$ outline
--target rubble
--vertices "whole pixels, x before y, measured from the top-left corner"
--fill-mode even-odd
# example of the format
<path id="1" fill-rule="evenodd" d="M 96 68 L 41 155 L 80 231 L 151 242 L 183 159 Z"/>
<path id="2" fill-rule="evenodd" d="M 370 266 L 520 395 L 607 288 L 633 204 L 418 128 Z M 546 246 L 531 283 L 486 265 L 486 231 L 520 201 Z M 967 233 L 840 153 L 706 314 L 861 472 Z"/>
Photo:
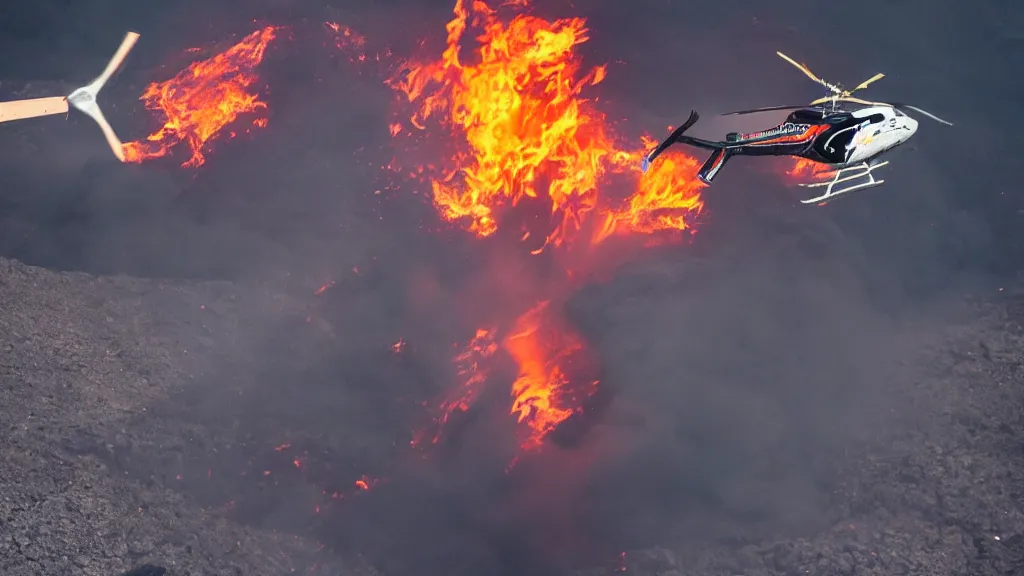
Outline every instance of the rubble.
<path id="1" fill-rule="evenodd" d="M 120 428 L 126 422 L 145 423 L 139 416 L 201 376 L 211 358 L 232 355 L 231 344 L 246 329 L 243 311 L 248 307 L 289 306 L 289 302 L 226 283 L 146 280 L 52 272 L 3 259 L 0 364 L 4 372 L 3 437 L 5 472 L 0 478 L 0 572 L 12 576 L 65 573 L 104 576 L 120 574 L 212 574 L 279 575 L 316 566 L 322 575 L 372 573 L 366 561 L 344 562 L 318 549 L 317 542 L 240 523 L 157 480 L 143 481 L 111 466 L 123 455 L 96 452 L 97 445 L 112 450 L 134 431 Z M 913 434 L 869 448 L 848 468 L 844 494 L 837 494 L 833 506 L 844 514 L 841 522 L 820 533 L 799 538 L 740 543 L 665 543 L 659 548 L 625 552 L 622 563 L 579 574 L 701 575 L 866 574 L 1007 574 L 1024 563 L 1024 518 L 1020 488 L 1024 483 L 1024 431 L 1019 408 L 1024 397 L 1021 333 L 1004 328 L 1019 322 L 1020 297 L 977 305 L 973 320 L 936 337 L 931 378 L 902 393 L 943 400 Z M 165 450 L 177 441 L 166 437 Z"/>

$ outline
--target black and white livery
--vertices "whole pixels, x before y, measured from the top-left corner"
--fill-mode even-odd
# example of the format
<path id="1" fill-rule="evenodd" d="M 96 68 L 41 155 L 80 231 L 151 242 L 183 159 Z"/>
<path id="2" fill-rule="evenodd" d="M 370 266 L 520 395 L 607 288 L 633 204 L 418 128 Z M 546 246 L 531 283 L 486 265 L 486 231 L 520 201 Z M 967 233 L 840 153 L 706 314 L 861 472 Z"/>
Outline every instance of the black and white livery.
<path id="1" fill-rule="evenodd" d="M 735 115 L 774 110 L 794 110 L 784 122 L 771 129 L 749 133 L 728 133 L 724 141 L 710 141 L 683 135 L 700 117 L 694 110 L 684 124 L 674 130 L 666 139 L 643 158 L 642 169 L 645 173 L 652 162 L 673 144 L 681 143 L 712 151 L 697 175 L 702 182 L 710 184 L 730 157 L 738 155 L 765 156 L 794 156 L 829 166 L 828 181 L 800 185 L 812 188 L 825 187 L 824 194 L 802 201 L 806 204 L 820 203 L 847 192 L 881 185 L 884 181 L 875 179 L 871 171 L 889 163 L 876 161 L 884 153 L 909 140 L 918 130 L 918 122 L 903 111 L 912 110 L 947 125 L 952 124 L 914 106 L 888 102 L 875 102 L 854 98 L 851 94 L 882 78 L 884 74 L 877 74 L 851 90 L 847 90 L 818 78 L 805 66 L 778 52 L 779 56 L 795 66 L 811 79 L 827 88 L 832 94 L 801 106 L 778 106 L 733 112 L 726 115 Z M 840 102 L 859 105 L 858 109 L 842 109 Z"/>

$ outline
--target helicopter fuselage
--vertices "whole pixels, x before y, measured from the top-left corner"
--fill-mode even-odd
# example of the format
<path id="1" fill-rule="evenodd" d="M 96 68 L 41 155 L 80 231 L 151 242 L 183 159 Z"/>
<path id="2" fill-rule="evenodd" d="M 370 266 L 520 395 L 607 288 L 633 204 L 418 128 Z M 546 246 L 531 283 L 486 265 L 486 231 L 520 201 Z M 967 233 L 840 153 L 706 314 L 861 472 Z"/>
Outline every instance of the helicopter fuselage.
<path id="1" fill-rule="evenodd" d="M 874 106 L 851 111 L 810 108 L 799 109 L 791 113 L 784 122 L 771 129 L 748 133 L 729 133 L 724 142 L 710 142 L 683 137 L 680 141 L 707 148 L 721 148 L 733 155 L 767 156 L 792 155 L 839 167 L 861 164 L 909 140 L 917 132 L 918 122 L 892 107 Z"/>
<path id="2" fill-rule="evenodd" d="M 853 111 L 816 107 L 801 108 L 792 112 L 783 123 L 770 129 L 748 133 L 729 133 L 723 141 L 709 141 L 678 134 L 669 137 L 672 141 L 712 150 L 712 154 L 698 172 L 698 178 L 709 185 L 730 157 L 739 155 L 748 156 L 796 156 L 832 166 L 837 169 L 864 164 L 910 139 L 917 132 L 918 122 L 891 106 L 870 106 Z"/>
<path id="3" fill-rule="evenodd" d="M 709 185 L 731 157 L 740 155 L 751 156 L 788 156 L 806 159 L 829 166 L 835 174 L 824 195 L 805 202 L 814 202 L 852 190 L 879 185 L 884 181 L 874 179 L 870 171 L 885 165 L 889 161 L 873 162 L 876 158 L 909 140 L 917 132 L 918 122 L 902 112 L 900 108 L 910 109 L 944 124 L 953 125 L 917 107 L 906 104 L 875 102 L 852 97 L 853 93 L 884 77 L 880 72 L 850 90 L 823 80 L 810 71 L 806 66 L 777 51 L 779 56 L 797 68 L 810 79 L 828 89 L 831 95 L 813 101 L 807 106 L 774 106 L 731 112 L 725 115 L 737 115 L 780 110 L 792 110 L 785 122 L 766 130 L 748 133 L 728 133 L 723 141 L 711 141 L 684 135 L 700 116 L 693 110 L 689 119 L 643 157 L 640 170 L 646 172 L 654 160 L 673 144 L 680 143 L 712 151 L 695 176 L 702 182 Z M 870 180 L 836 189 L 835 185 L 866 177 Z M 839 102 L 861 105 L 856 111 L 839 109 Z M 807 186 L 825 185 L 819 182 Z"/>
<path id="4" fill-rule="evenodd" d="M 853 136 L 848 141 L 843 136 L 841 129 L 823 140 L 820 147 L 827 152 L 838 152 L 834 145 L 844 140 L 845 157 L 842 165 L 857 165 L 868 161 L 908 141 L 917 132 L 919 122 L 892 107 L 884 106 L 876 106 L 861 109 L 851 113 L 852 117 L 861 121 L 852 127 Z"/>

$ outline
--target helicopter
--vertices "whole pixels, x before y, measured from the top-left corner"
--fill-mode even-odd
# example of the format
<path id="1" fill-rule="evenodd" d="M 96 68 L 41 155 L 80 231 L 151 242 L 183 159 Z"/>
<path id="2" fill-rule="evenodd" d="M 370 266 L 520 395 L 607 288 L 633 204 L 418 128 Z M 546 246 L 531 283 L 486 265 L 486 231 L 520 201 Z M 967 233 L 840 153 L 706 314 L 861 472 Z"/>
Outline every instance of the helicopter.
<path id="1" fill-rule="evenodd" d="M 709 186 L 727 161 L 735 155 L 766 156 L 794 156 L 827 165 L 827 180 L 813 183 L 801 183 L 802 187 L 826 189 L 819 196 L 800 201 L 805 204 L 817 204 L 845 193 L 881 185 L 885 181 L 874 178 L 874 169 L 889 165 L 888 161 L 877 162 L 881 155 L 906 142 L 917 132 L 918 122 L 904 111 L 913 111 L 946 125 L 951 123 L 915 106 L 894 102 L 876 102 L 853 97 L 853 93 L 863 89 L 886 75 L 879 73 L 849 90 L 819 78 L 806 66 L 777 51 L 779 56 L 797 68 L 809 78 L 829 90 L 830 95 L 817 99 L 806 105 L 766 107 L 732 112 L 723 115 L 741 115 L 774 110 L 794 110 L 784 122 L 770 129 L 748 133 L 729 132 L 723 141 L 710 141 L 683 135 L 700 117 L 694 110 L 688 119 L 642 159 L 641 170 L 646 172 L 654 160 L 673 144 L 680 143 L 712 151 L 696 176 Z M 861 105 L 858 109 L 845 109 L 841 103 Z"/>

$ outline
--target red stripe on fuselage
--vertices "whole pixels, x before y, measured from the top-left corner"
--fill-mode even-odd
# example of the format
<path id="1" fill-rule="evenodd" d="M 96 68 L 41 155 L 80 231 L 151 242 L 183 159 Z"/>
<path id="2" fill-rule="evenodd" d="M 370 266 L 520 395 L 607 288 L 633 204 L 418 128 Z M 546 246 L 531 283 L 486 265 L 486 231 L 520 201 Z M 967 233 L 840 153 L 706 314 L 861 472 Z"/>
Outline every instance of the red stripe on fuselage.
<path id="1" fill-rule="evenodd" d="M 812 139 L 829 128 L 828 125 L 819 124 L 811 127 L 799 134 L 792 134 L 781 136 L 767 140 L 756 142 L 741 144 L 744 146 L 764 146 L 782 144 L 792 144 L 805 142 Z"/>

